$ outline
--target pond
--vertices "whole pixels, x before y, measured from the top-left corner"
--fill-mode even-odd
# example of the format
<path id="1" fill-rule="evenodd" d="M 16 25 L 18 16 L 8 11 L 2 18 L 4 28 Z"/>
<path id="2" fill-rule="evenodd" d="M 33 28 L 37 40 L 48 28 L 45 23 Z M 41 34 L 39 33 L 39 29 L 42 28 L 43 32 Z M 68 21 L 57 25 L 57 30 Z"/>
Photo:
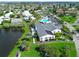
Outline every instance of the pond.
<path id="1" fill-rule="evenodd" d="M 10 53 L 12 49 L 15 45 L 18 40 L 21 36 L 21 33 L 23 33 L 19 30 L 16 31 L 11 29 L 7 31 L 8 30 L 1 29 L 0 32 L 0 57 L 7 57 L 9 53 Z"/>

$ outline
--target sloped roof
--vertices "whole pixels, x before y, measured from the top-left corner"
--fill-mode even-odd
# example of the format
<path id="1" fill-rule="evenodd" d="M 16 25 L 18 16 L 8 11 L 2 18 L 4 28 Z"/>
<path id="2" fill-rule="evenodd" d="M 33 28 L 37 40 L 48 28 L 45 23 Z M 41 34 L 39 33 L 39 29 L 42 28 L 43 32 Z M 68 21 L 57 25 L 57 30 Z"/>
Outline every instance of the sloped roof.
<path id="1" fill-rule="evenodd" d="M 21 15 L 26 16 L 32 16 L 32 14 L 27 10 L 21 13 L 23 14 Z"/>
<path id="2" fill-rule="evenodd" d="M 36 29 L 39 36 L 41 37 L 42 36 L 46 35 L 46 34 L 51 34 L 49 32 L 51 32 L 53 30 L 57 29 L 52 25 L 52 23 L 43 24 L 39 22 L 35 24 Z M 49 31 L 49 32 L 46 32 Z M 46 30 L 47 30 L 47 31 Z"/>
<path id="3" fill-rule="evenodd" d="M 52 21 L 51 23 L 46 23 L 44 24 L 39 22 L 35 23 L 35 27 L 38 35 L 40 37 L 48 34 L 53 35 L 52 31 L 56 29 L 60 29 L 61 27 L 61 25 L 57 22 L 58 21 L 54 22 L 52 20 L 56 20 L 54 19 L 50 20 Z"/>
<path id="4" fill-rule="evenodd" d="M 13 15 L 13 12 L 8 12 L 10 13 L 5 14 L 5 18 L 9 18 L 12 13 Z"/>

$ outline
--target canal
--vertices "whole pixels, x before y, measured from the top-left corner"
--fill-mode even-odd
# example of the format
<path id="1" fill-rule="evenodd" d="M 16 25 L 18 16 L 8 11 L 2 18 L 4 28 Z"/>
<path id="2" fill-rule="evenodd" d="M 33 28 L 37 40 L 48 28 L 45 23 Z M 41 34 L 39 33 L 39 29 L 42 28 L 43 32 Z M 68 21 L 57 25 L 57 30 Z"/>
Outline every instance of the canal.
<path id="1" fill-rule="evenodd" d="M 11 51 L 20 37 L 21 37 L 21 31 L 19 30 L 15 31 L 17 30 L 10 30 L 12 29 L 8 30 L 1 29 L 0 32 L 0 57 L 7 57 L 8 55 Z"/>

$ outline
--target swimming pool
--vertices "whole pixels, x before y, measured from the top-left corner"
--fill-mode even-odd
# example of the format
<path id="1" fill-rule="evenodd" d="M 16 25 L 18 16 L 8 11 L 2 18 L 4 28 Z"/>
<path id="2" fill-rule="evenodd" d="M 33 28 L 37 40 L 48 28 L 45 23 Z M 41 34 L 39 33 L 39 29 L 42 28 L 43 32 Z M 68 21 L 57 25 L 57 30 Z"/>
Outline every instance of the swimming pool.
<path id="1" fill-rule="evenodd" d="M 43 19 L 39 21 L 45 23 L 48 22 L 50 21 L 48 19 Z"/>

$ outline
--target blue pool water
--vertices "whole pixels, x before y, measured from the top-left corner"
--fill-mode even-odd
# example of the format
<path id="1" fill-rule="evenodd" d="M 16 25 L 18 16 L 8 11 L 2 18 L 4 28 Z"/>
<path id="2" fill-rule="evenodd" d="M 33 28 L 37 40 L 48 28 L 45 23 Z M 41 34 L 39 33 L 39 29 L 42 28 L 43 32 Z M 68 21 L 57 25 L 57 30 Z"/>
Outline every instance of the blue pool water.
<path id="1" fill-rule="evenodd" d="M 50 20 L 46 19 L 42 19 L 42 20 L 39 21 L 41 22 L 48 22 Z"/>

